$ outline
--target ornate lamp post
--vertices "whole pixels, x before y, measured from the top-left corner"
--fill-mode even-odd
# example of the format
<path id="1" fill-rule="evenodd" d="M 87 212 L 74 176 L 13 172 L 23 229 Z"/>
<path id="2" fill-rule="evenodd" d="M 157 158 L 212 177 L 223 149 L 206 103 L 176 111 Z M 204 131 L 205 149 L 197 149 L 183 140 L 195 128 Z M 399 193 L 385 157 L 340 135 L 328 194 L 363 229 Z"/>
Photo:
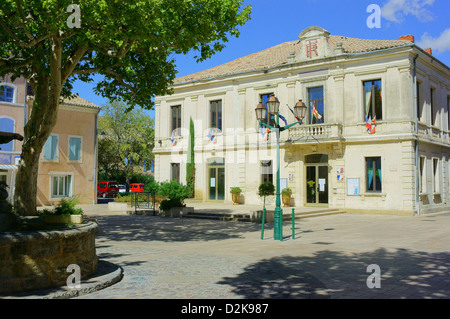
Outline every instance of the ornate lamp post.
<path id="1" fill-rule="evenodd" d="M 300 125 L 303 123 L 302 121 L 305 116 L 307 108 L 305 104 L 300 99 L 294 107 L 294 116 L 299 121 L 282 127 L 279 124 L 279 109 L 280 101 L 273 95 L 267 100 L 267 109 L 261 101 L 255 110 L 256 116 L 260 126 L 264 126 L 268 128 L 276 133 L 277 159 L 276 191 L 276 206 L 274 214 L 274 239 L 282 241 L 283 238 L 282 233 L 282 213 L 280 191 L 280 155 L 279 146 L 280 132 L 281 132 L 297 124 Z M 273 126 L 265 123 L 267 113 L 269 114 L 269 118 L 274 117 L 277 125 Z"/>

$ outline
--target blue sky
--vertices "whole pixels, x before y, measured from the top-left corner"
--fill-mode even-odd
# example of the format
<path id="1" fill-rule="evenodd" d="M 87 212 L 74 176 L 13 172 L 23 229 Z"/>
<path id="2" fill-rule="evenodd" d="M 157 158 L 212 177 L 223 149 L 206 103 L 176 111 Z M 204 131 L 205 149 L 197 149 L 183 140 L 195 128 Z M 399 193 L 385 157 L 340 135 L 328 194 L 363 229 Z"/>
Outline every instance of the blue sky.
<path id="1" fill-rule="evenodd" d="M 240 28 L 241 34 L 239 38 L 231 38 L 224 50 L 203 63 L 195 63 L 194 53 L 175 57 L 178 72 L 177 76 L 183 76 L 207 69 L 268 48 L 287 41 L 296 40 L 301 31 L 310 26 L 317 25 L 327 30 L 333 35 L 341 35 L 351 37 L 370 39 L 397 39 L 401 36 L 411 34 L 415 36 L 416 43 L 423 48 L 432 48 L 434 56 L 450 67 L 450 0 L 297 0 L 246 0 L 245 3 L 253 6 L 251 19 L 247 24 Z M 107 103 L 107 100 L 94 94 L 92 90 L 93 84 L 76 83 L 74 92 L 93 103 L 100 105 Z M 373 12 L 367 12 L 367 7 L 372 4 L 377 4 L 381 9 L 381 23 L 380 28 L 369 28 L 366 21 Z"/>

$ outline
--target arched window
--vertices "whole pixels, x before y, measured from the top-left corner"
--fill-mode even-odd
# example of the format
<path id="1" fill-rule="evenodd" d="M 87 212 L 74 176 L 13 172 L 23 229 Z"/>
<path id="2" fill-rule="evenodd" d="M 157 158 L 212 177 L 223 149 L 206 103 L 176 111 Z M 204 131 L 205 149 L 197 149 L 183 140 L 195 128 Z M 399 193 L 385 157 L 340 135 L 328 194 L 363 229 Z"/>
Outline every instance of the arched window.
<path id="1" fill-rule="evenodd" d="M 6 117 L 0 117 L 0 131 L 10 133 L 14 133 L 15 127 L 15 122 L 13 119 Z M 0 149 L 3 151 L 12 152 L 13 150 L 13 141 L 8 142 L 10 143 L 4 144 L 0 144 Z"/>
<path id="2" fill-rule="evenodd" d="M 15 89 L 13 87 L 6 85 L 0 85 L 0 101 L 2 102 L 6 102 L 13 103 L 14 101 L 14 93 Z"/>

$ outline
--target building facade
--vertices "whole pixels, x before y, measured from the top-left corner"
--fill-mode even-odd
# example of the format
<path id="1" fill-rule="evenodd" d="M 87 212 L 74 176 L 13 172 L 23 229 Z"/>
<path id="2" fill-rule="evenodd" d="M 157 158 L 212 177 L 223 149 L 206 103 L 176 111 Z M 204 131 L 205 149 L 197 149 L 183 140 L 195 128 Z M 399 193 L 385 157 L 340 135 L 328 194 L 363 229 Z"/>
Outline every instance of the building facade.
<path id="1" fill-rule="evenodd" d="M 96 204 L 97 189 L 97 120 L 100 107 L 78 96 L 72 99 L 66 99 L 60 103 L 56 124 L 41 153 L 38 171 L 37 192 L 37 204 L 41 206 L 55 205 L 63 198 L 77 198 L 81 204 Z M 25 102 L 27 84 L 22 77 L 12 82 L 7 78 L 0 83 L 0 131 L 13 133 L 24 134 L 24 126 L 31 111 L 33 98 L 29 94 Z M 18 162 L 20 158 L 22 142 L 15 140 L 7 144 L 0 145 L 0 181 L 5 181 L 9 187 L 10 201 L 12 201 L 15 187 L 15 178 Z M 2 96 L 1 92 L 8 92 Z"/>
<path id="2" fill-rule="evenodd" d="M 273 94 L 280 100 L 280 113 L 289 124 L 296 121 L 290 109 L 301 99 L 309 109 L 302 123 L 280 133 L 280 175 L 282 188 L 288 187 L 293 190 L 291 207 L 318 206 L 342 209 L 351 212 L 385 213 L 404 215 L 425 214 L 449 209 L 449 178 L 450 166 L 449 121 L 450 72 L 448 67 L 431 55 L 431 50 L 424 50 L 415 45 L 413 36 L 401 37 L 397 40 L 369 40 L 330 35 L 329 31 L 313 26 L 302 31 L 298 40 L 282 44 L 211 69 L 176 79 L 173 88 L 175 94 L 156 98 L 155 178 L 160 182 L 174 178 L 185 184 L 190 119 L 195 125 L 195 197 L 204 201 L 231 202 L 230 188 L 238 186 L 242 189 L 241 204 L 262 204 L 262 199 L 257 196 L 258 185 L 265 181 L 276 182 L 276 135 L 261 129 L 256 120 L 255 107 Z"/>

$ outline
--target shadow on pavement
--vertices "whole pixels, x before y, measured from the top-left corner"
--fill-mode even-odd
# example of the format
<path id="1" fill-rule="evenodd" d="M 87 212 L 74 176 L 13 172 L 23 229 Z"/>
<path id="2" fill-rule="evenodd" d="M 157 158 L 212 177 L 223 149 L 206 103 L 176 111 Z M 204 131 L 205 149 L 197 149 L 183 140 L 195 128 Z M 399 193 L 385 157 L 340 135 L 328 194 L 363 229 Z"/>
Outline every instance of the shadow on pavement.
<path id="1" fill-rule="evenodd" d="M 300 257 L 284 256 L 266 259 L 250 265 L 241 273 L 234 277 L 225 277 L 219 284 L 233 286 L 233 292 L 245 298 L 265 299 L 272 298 L 294 299 L 299 298 L 355 298 L 359 299 L 378 298 L 389 298 L 393 299 L 410 298 L 416 299 L 421 298 L 446 299 L 450 298 L 450 253 L 431 253 L 410 251 L 405 249 L 398 249 L 394 251 L 388 251 L 384 249 L 378 249 L 372 252 L 353 254 L 326 250 L 317 252 L 311 257 Z M 372 271 L 367 272 L 367 267 L 372 264 L 378 264 L 381 270 L 381 287 L 369 289 L 367 285 L 367 278 L 372 275 Z"/>

